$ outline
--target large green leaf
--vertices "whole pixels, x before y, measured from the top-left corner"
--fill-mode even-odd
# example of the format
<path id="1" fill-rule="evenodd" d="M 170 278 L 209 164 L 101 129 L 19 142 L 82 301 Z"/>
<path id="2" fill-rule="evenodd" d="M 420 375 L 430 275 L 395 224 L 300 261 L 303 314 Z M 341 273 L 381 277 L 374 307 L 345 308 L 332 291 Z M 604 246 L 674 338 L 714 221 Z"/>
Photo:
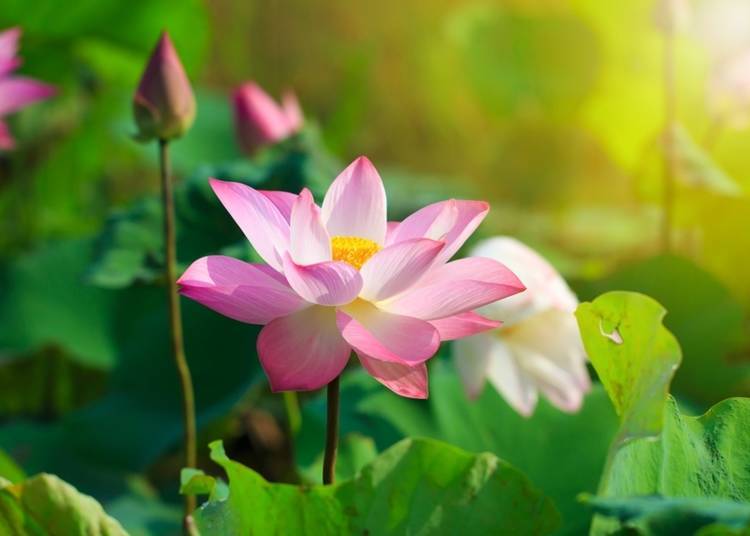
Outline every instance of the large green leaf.
<path id="1" fill-rule="evenodd" d="M 587 354 L 608 393 L 622 424 L 617 441 L 621 443 L 635 438 L 656 436 L 661 431 L 665 401 L 668 395 L 670 382 L 681 360 L 680 349 L 676 339 L 661 323 L 666 311 L 658 302 L 642 294 L 615 291 L 603 295 L 590 302 L 583 303 L 577 308 L 576 314 Z"/>
<path id="2" fill-rule="evenodd" d="M 128 536 L 125 531 L 118 522 L 107 515 L 99 504 L 91 497 L 81 494 L 73 487 L 53 475 L 41 474 L 17 484 L 0 484 L 0 533 L 10 536 L 82 535 L 91 536 Z"/>
<path id="3" fill-rule="evenodd" d="M 676 497 L 721 497 L 738 501 L 750 501 L 750 399 L 736 398 L 720 402 L 699 418 L 683 415 L 672 398 L 665 406 L 666 416 L 662 433 L 658 440 L 637 440 L 622 446 L 615 455 L 609 474 L 604 476 L 605 485 L 600 491 L 603 496 L 623 497 L 656 493 Z"/>
<path id="4" fill-rule="evenodd" d="M 62 349 L 72 358 L 85 365 L 102 369 L 112 368 L 116 360 L 117 348 L 113 337 L 115 301 L 113 294 L 82 284 L 83 271 L 91 254 L 91 245 L 87 240 L 55 244 L 0 266 L 0 287 L 4 289 L 0 296 L 0 350 L 4 353 L 29 353 L 47 347 Z"/>
<path id="5" fill-rule="evenodd" d="M 614 451 L 612 462 L 602 478 L 601 498 L 626 498 L 639 495 L 658 494 L 668 497 L 717 498 L 749 503 L 750 496 L 750 399 L 737 399 L 722 401 L 700 417 L 685 416 L 679 410 L 675 402 L 670 399 L 666 406 L 666 418 L 661 436 L 657 441 L 641 439 L 631 442 Z M 618 525 L 610 520 L 596 519 L 591 534 L 609 534 L 617 530 Z"/>
<path id="6" fill-rule="evenodd" d="M 316 485 L 303 487 L 269 483 L 252 470 L 228 458 L 220 441 L 212 444 L 212 459 L 224 468 L 229 478 L 229 496 L 227 500 L 208 502 L 195 515 L 198 527 L 205 535 L 266 534 L 452 534 L 463 532 L 470 534 L 549 534 L 558 523 L 558 516 L 551 501 L 534 488 L 521 472 L 490 454 L 470 454 L 448 445 L 428 439 L 408 439 L 390 448 L 351 479 L 329 486 Z"/>
<path id="7" fill-rule="evenodd" d="M 617 518 L 627 528 L 645 536 L 679 536 L 691 534 L 706 535 L 711 534 L 715 536 L 737 534 L 744 529 L 750 529 L 750 504 L 720 499 L 702 498 L 669 498 L 656 495 L 628 497 L 623 499 L 594 497 L 584 497 L 585 502 L 592 507 L 594 511 L 604 516 Z"/>
<path id="8" fill-rule="evenodd" d="M 556 503 L 563 517 L 562 534 L 578 535 L 587 530 L 591 514 L 575 498 L 580 491 L 595 491 L 605 459 L 608 445 L 617 428 L 617 420 L 603 389 L 597 387 L 588 395 L 580 412 L 574 415 L 564 414 L 542 400 L 534 415 L 528 419 L 520 417 L 489 385 L 475 402 L 468 401 L 456 374 L 447 363 L 437 362 L 430 366 L 430 398 L 426 401 L 409 400 L 391 393 L 363 372 L 349 372 L 342 377 L 342 445 L 337 469 L 339 478 L 349 478 L 370 456 L 365 438 L 372 437 L 378 449 L 383 450 L 406 436 L 426 436 L 445 441 L 473 452 L 489 451 L 519 468 Z M 314 482 L 319 482 L 325 424 L 325 397 L 318 397 L 303 407 L 303 425 L 295 444 L 297 461 L 305 476 Z"/>
<path id="9" fill-rule="evenodd" d="M 630 264 L 602 280 L 576 286 L 580 296 L 589 299 L 608 290 L 624 290 L 641 292 L 654 298 L 669 311 L 664 320 L 665 326 L 677 337 L 683 352 L 683 360 L 674 378 L 673 389 L 677 395 L 705 408 L 729 396 L 750 395 L 750 366 L 731 359 L 744 330 L 742 305 L 716 278 L 687 259 L 675 256 L 665 255 Z"/>

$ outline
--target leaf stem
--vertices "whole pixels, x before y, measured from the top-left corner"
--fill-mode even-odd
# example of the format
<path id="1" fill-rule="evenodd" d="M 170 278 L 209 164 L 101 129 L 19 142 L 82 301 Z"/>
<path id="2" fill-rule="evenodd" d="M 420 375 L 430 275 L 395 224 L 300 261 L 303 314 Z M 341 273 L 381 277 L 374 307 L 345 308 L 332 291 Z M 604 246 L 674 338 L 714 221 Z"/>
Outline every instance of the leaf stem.
<path id="1" fill-rule="evenodd" d="M 332 484 L 334 481 L 336 456 L 337 452 L 339 432 L 339 412 L 340 396 L 339 377 L 337 377 L 327 385 L 327 418 L 326 439 L 325 452 L 323 466 L 323 484 Z"/>
<path id="2" fill-rule="evenodd" d="M 183 344 L 183 333 L 179 297 L 177 289 L 176 260 L 176 239 L 174 206 L 168 145 L 168 141 L 164 139 L 159 139 L 159 155 L 163 218 L 165 265 L 165 275 L 167 288 L 172 352 L 181 385 L 182 394 L 185 453 L 185 467 L 196 467 L 196 431 L 194 393 L 191 375 L 186 359 Z M 185 495 L 184 500 L 185 517 L 189 516 L 194 511 L 196 504 L 196 498 L 192 495 Z"/>

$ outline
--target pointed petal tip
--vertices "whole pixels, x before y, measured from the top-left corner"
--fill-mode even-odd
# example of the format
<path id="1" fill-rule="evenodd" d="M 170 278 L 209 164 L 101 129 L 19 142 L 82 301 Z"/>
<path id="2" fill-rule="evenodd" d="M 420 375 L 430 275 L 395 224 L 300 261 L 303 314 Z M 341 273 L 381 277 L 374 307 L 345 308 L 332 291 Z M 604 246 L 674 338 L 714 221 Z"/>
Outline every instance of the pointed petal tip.
<path id="1" fill-rule="evenodd" d="M 224 187 L 228 184 L 228 181 L 221 180 L 213 177 L 209 177 L 208 180 L 209 184 L 214 191 L 218 188 L 220 189 Z"/>

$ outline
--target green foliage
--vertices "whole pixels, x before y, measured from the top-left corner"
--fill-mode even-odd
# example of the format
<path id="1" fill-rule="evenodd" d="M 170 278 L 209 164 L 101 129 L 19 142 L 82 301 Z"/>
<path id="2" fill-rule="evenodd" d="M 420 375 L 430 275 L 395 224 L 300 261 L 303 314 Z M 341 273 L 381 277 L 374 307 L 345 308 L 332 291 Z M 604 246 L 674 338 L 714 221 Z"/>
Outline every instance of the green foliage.
<path id="1" fill-rule="evenodd" d="M 80 493 L 73 487 L 53 475 L 41 474 L 17 484 L 0 483 L 0 533 L 8 535 L 50 536 L 55 535 L 128 536 L 120 524 L 105 513 L 100 504 L 90 497 Z"/>
<path id="2" fill-rule="evenodd" d="M 643 536 L 679 536 L 696 533 L 698 536 L 739 534 L 742 529 L 750 529 L 750 504 L 711 498 L 669 498 L 655 495 L 629 497 L 622 499 L 594 497 L 586 496 L 582 498 L 594 511 L 604 516 L 617 518 L 624 526 Z"/>
<path id="3" fill-rule="evenodd" d="M 102 397 L 52 423 L 13 421 L 0 428 L 0 444 L 30 472 L 53 471 L 88 491 L 114 491 L 124 473 L 142 470 L 168 449 L 176 445 L 181 435 L 181 408 L 177 376 L 169 353 L 168 322 L 163 289 L 157 286 L 140 286 L 125 290 L 98 289 L 81 284 L 92 249 L 91 241 L 72 241 L 59 243 L 19 259 L 17 265 L 34 267 L 35 278 L 18 279 L 9 295 L 15 304 L 32 303 L 34 307 L 2 309 L 15 324 L 0 327 L 38 326 L 38 318 L 50 318 L 43 341 L 68 356 L 80 348 L 90 349 L 90 362 L 102 362 L 105 355 L 113 364 Z M 183 311 L 188 357 L 196 380 L 197 408 L 200 423 L 224 414 L 262 375 L 254 351 L 257 328 L 231 321 L 196 304 L 185 301 Z M 47 398 L 68 381 L 66 374 L 54 375 L 55 368 L 39 371 L 50 383 L 38 395 Z M 48 270 L 56 286 L 46 298 L 40 284 Z M 77 329 L 74 339 L 64 326 Z M 207 355 L 214 355 L 221 361 L 202 359 Z M 58 325 L 55 315 L 66 317 Z M 15 380 L 9 376 L 4 379 L 11 385 Z M 26 376 L 18 375 L 15 381 L 21 381 Z M 44 407 L 44 398 L 35 404 Z M 9 272 L 14 273 L 19 270 L 12 266 Z"/>
<path id="4" fill-rule="evenodd" d="M 216 253 L 229 253 L 228 247 L 248 260 L 252 254 L 245 238 L 212 192 L 207 179 L 211 177 L 245 183 L 259 189 L 284 190 L 298 193 L 305 185 L 321 195 L 328 182 L 334 178 L 336 171 L 329 156 L 321 149 L 315 130 L 306 130 L 297 137 L 271 147 L 254 160 L 230 162 L 224 165 L 199 167 L 189 178 L 175 187 L 175 208 L 177 220 L 179 264 L 184 267 L 201 256 Z M 163 275 L 161 205 L 158 197 L 152 196 L 135 203 L 129 208 L 111 216 L 98 240 L 96 257 L 89 274 L 90 280 L 97 285 L 112 288 L 119 288 L 139 282 L 155 282 Z"/>
<path id="5" fill-rule="evenodd" d="M 683 415 L 671 398 L 665 407 L 664 429 L 658 440 L 636 440 L 618 449 L 608 473 L 603 475 L 604 485 L 600 491 L 601 495 L 619 497 L 657 493 L 674 497 L 721 497 L 738 501 L 750 501 L 750 488 L 747 484 L 750 480 L 750 429 L 747 425 L 750 420 L 750 399 L 728 399 L 716 405 L 699 418 Z"/>
<path id="6" fill-rule="evenodd" d="M 610 292 L 599 297 L 592 302 L 581 304 L 576 311 L 585 349 L 621 420 L 621 426 L 617 441 L 624 442 L 636 438 L 657 436 L 662 428 L 664 403 L 668 395 L 671 379 L 681 360 L 680 348 L 675 338 L 661 323 L 666 311 L 659 303 L 644 295 L 624 292 Z"/>
<path id="7" fill-rule="evenodd" d="M 661 323 L 665 311 L 657 302 L 643 295 L 627 292 L 610 292 L 589 303 L 582 304 L 576 312 L 587 352 L 621 418 L 621 427 L 611 447 L 598 491 L 605 513 L 618 515 L 622 520 L 637 518 L 655 534 L 678 534 L 701 517 L 707 525 L 725 514 L 720 507 L 714 512 L 715 518 L 709 520 L 704 514 L 710 503 L 692 502 L 693 514 L 674 515 L 680 509 L 668 502 L 653 508 L 646 508 L 632 497 L 655 494 L 667 497 L 716 498 L 747 502 L 750 497 L 750 462 L 747 455 L 750 450 L 750 399 L 728 399 L 716 405 L 701 417 L 684 416 L 668 393 L 671 376 L 681 357 L 680 350 L 673 336 Z M 612 520 L 596 518 L 592 527 L 593 535 L 616 533 L 622 528 Z M 607 503 L 610 498 L 635 501 Z"/>
<path id="8" fill-rule="evenodd" d="M 528 112 L 529 108 L 534 108 L 554 118 L 566 117 L 578 107 L 592 89 L 598 68 L 598 44 L 591 28 L 578 18 L 569 13 L 559 13 L 531 16 L 510 9 L 484 5 L 464 7 L 451 17 L 450 36 L 457 44 L 465 65 L 468 80 L 481 103 L 501 117 Z"/>
<path id="9" fill-rule="evenodd" d="M 716 162 L 700 147 L 685 128 L 679 125 L 675 132 L 675 142 L 677 154 L 677 177 L 684 186 L 704 192 L 709 192 L 733 197 L 741 195 L 742 191 L 738 184 L 718 166 Z"/>
<path id="10" fill-rule="evenodd" d="M 208 495 L 211 501 L 222 500 L 228 496 L 228 488 L 219 480 L 207 474 L 201 470 L 192 468 L 183 468 L 181 472 L 181 479 L 180 494 L 187 495 Z"/>
<path id="11" fill-rule="evenodd" d="M 568 416 L 541 400 L 534 415 L 528 419 L 521 417 L 491 388 L 487 387 L 478 400 L 471 402 L 467 400 L 456 374 L 447 364 L 435 363 L 430 369 L 430 399 L 424 402 L 405 399 L 393 394 L 362 372 L 348 373 L 342 378 L 342 446 L 337 467 L 337 477 L 351 478 L 367 450 L 363 437 L 371 437 L 380 451 L 406 437 L 423 436 L 445 441 L 472 452 L 488 451 L 506 460 L 522 471 L 555 502 L 563 517 L 562 534 L 579 535 L 587 530 L 590 514 L 574 498 L 583 490 L 595 491 L 609 442 L 616 430 L 617 422 L 603 389 L 595 388 L 578 414 Z M 325 397 L 318 397 L 303 408 L 303 425 L 297 440 L 297 460 L 305 475 L 313 482 L 319 482 L 325 424 Z"/>
<path id="12" fill-rule="evenodd" d="M 125 2 L 81 0 L 73 7 L 51 0 L 40 0 L 30 9 L 25 1 L 9 0 L 0 6 L 0 28 L 17 25 L 24 30 L 21 53 L 24 58 L 23 73 L 53 83 L 60 90 L 57 96 L 24 112 L 15 131 L 20 141 L 19 150 L 10 155 L 14 178 L 0 192 L 0 247 L 19 247 L 39 237 L 79 234 L 95 229 L 111 203 L 122 198 L 123 193 L 142 187 L 139 150 L 130 137 L 134 130 L 132 119 L 132 96 L 149 54 L 162 30 L 169 30 L 189 75 L 195 77 L 206 55 L 208 29 L 206 7 L 199 0 L 164 0 Z"/>
<path id="13" fill-rule="evenodd" d="M 18 416 L 37 417 L 48 419 L 61 416 L 92 401 L 102 395 L 105 389 L 104 383 L 107 377 L 107 371 L 88 367 L 62 353 L 59 348 L 52 347 L 41 350 L 30 355 L 25 354 L 10 356 L 0 360 L 0 414 L 8 416 Z"/>
<path id="14" fill-rule="evenodd" d="M 675 375 L 674 389 L 677 394 L 705 407 L 729 396 L 750 394 L 750 366 L 739 362 L 732 362 L 731 355 L 738 345 L 743 329 L 743 309 L 737 299 L 713 276 L 685 258 L 667 255 L 652 258 L 625 266 L 615 273 L 597 282 L 579 286 L 579 293 L 582 297 L 591 298 L 608 290 L 624 290 L 642 292 L 659 301 L 669 312 L 664 321 L 665 326 L 674 333 L 682 348 L 684 356 L 680 368 Z"/>
<path id="15" fill-rule="evenodd" d="M 117 349 L 113 335 L 116 328 L 113 315 L 115 309 L 113 295 L 96 288 L 81 285 L 83 272 L 90 254 L 90 244 L 84 241 L 58 243 L 39 250 L 34 254 L 21 257 L 9 263 L 0 264 L 0 285 L 4 290 L 0 295 L 0 349 L 7 353 L 26 354 L 48 347 L 63 349 L 69 356 L 80 364 L 101 369 L 111 369 L 116 361 Z"/>
<path id="16" fill-rule="evenodd" d="M 25 473 L 4 451 L 0 450 L 0 480 L 4 480 L 13 483 L 17 483 L 25 479 Z"/>
<path id="17" fill-rule="evenodd" d="M 323 534 L 364 533 L 376 535 L 402 533 L 429 534 L 450 534 L 462 531 L 471 534 L 489 533 L 516 534 L 549 534 L 558 523 L 558 516 L 550 500 L 537 491 L 519 471 L 490 454 L 470 454 L 445 444 L 428 439 L 407 439 L 390 448 L 350 480 L 327 486 L 318 485 L 306 487 L 269 483 L 252 470 L 228 458 L 220 441 L 212 444 L 211 458 L 224 468 L 229 478 L 229 495 L 227 500 L 206 503 L 195 515 L 198 528 L 206 534 L 217 535 L 289 533 L 303 534 L 310 533 Z"/>

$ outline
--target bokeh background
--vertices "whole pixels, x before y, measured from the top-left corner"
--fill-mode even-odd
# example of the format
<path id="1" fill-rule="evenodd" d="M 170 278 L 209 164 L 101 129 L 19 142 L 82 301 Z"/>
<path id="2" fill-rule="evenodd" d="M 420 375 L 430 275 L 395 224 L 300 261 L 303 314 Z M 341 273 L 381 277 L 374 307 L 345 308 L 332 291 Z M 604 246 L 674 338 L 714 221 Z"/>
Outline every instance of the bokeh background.
<path id="1" fill-rule="evenodd" d="M 750 394 L 749 313 L 750 189 L 750 67 L 726 76 L 727 69 L 750 53 L 750 3 L 742 0 L 689 1 L 690 17 L 675 30 L 675 215 L 670 252 L 661 241 L 665 116 L 664 37 L 652 0 L 362 1 L 253 0 L 34 1 L 4 0 L 0 8 L 0 28 L 22 27 L 22 73 L 57 85 L 60 94 L 11 118 L 18 149 L 0 155 L 0 448 L 26 472 L 54 471 L 95 496 L 136 534 L 171 534 L 179 517 L 178 485 L 180 425 L 177 383 L 169 357 L 158 275 L 158 239 L 155 235 L 156 148 L 135 143 L 130 99 L 159 31 L 168 29 L 193 82 L 198 100 L 197 124 L 173 149 L 175 171 L 184 184 L 181 214 L 181 262 L 234 246 L 242 238 L 201 185 L 209 172 L 241 175 L 283 187 L 300 186 L 286 180 L 284 149 L 252 161 L 242 156 L 234 138 L 230 93 L 242 81 L 255 80 L 274 95 L 293 88 L 302 103 L 316 156 L 305 172 L 310 181 L 325 185 L 342 166 L 361 153 L 370 157 L 383 174 L 394 218 L 432 200 L 454 197 L 487 199 L 493 208 L 477 235 L 511 234 L 548 255 L 584 300 L 610 289 L 640 290 L 660 300 L 669 310 L 666 323 L 682 344 L 685 359 L 674 386 L 682 406 L 696 413 L 727 396 Z M 282 402 L 269 394 L 254 355 L 254 331 L 185 302 L 188 353 L 194 369 L 203 442 L 224 436 L 232 453 L 270 478 L 296 481 L 295 467 L 310 465 L 321 444 L 306 424 L 293 452 Z M 493 450 L 532 473 L 545 466 L 495 429 L 493 439 L 452 438 L 467 448 Z M 591 478 L 577 481 L 583 491 L 596 477 L 609 436 L 603 436 L 591 451 Z M 500 411 L 512 426 L 531 428 L 493 398 L 484 419 Z M 405 432 L 390 423 L 374 443 L 380 450 Z M 321 415 L 315 393 L 303 397 L 303 419 Z M 604 409 L 588 408 L 586 420 L 611 423 Z M 586 523 L 570 494 L 567 514 Z M 584 432 L 583 416 L 559 425 Z M 350 395 L 364 398 L 373 389 L 354 384 Z M 529 435 L 528 441 L 554 437 L 559 430 Z M 552 409 L 543 405 L 541 419 L 554 420 Z M 268 169 L 263 157 L 284 165 Z"/>

